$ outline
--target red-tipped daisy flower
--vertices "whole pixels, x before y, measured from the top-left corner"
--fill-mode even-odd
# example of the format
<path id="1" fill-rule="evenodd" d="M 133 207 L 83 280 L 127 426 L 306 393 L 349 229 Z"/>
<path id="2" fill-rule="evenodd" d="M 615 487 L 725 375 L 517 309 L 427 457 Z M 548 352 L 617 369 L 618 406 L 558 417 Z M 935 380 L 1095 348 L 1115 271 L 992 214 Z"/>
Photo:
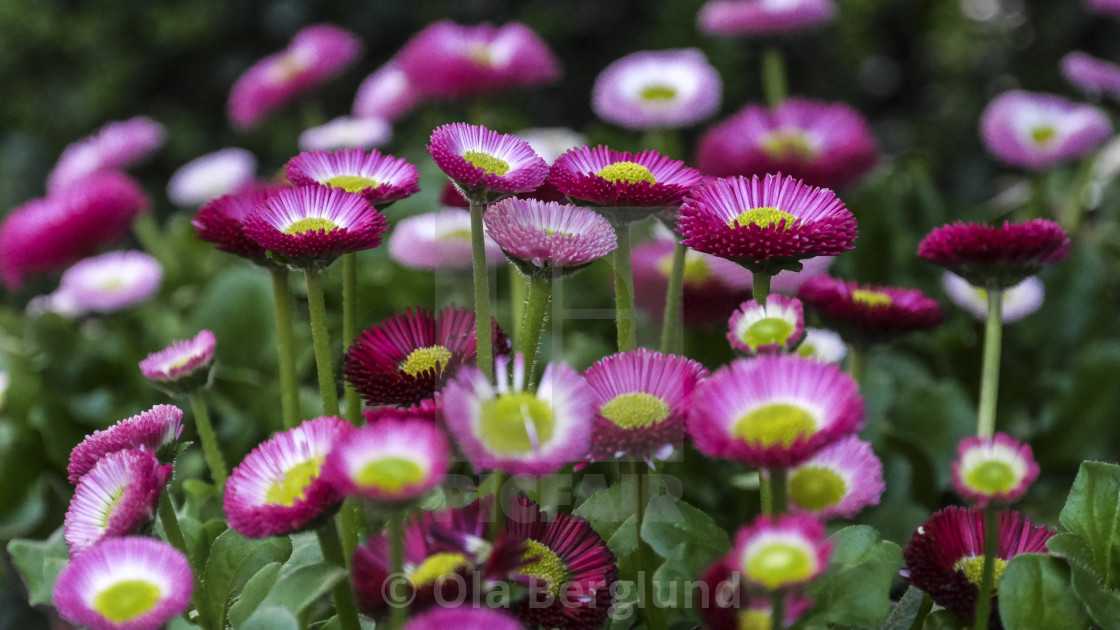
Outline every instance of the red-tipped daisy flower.
<path id="1" fill-rule="evenodd" d="M 754 300 L 745 301 L 732 315 L 728 323 L 729 329 L 727 336 L 732 348 L 747 356 L 790 352 L 801 342 L 805 335 L 804 318 L 802 306 L 799 300 L 772 293 L 763 305 Z"/>
<path id="2" fill-rule="evenodd" d="M 214 243 L 217 249 L 243 257 L 263 266 L 271 266 L 277 264 L 266 256 L 268 251 L 245 233 L 244 221 L 247 216 L 260 207 L 273 195 L 284 188 L 267 186 L 247 190 L 219 197 L 210 201 L 203 206 L 191 222 L 199 239 Z"/>
<path id="3" fill-rule="evenodd" d="M 826 540 L 823 524 L 816 517 L 807 516 L 787 515 L 774 518 L 765 515 L 759 517 L 750 525 L 739 530 L 734 548 L 726 560 L 727 567 L 734 571 L 740 571 L 745 582 L 772 591 L 783 589 L 804 584 L 817 578 L 827 569 L 832 550 L 832 544 Z"/>
<path id="4" fill-rule="evenodd" d="M 160 455 L 165 455 L 164 451 L 178 439 L 182 432 L 182 410 L 173 405 L 156 405 L 151 409 L 142 413 L 120 421 L 107 429 L 96 431 L 88 436 L 71 451 L 67 472 L 70 483 L 77 484 L 82 477 L 94 467 L 99 460 L 110 453 L 131 449 L 142 449 L 152 451 Z"/>
<path id="5" fill-rule="evenodd" d="M 483 218 L 487 233 L 519 268 L 528 276 L 539 275 L 549 278 L 577 271 L 617 249 L 616 231 L 604 217 L 587 208 L 553 202 L 511 198 L 499 202 L 488 208 Z"/>
<path id="6" fill-rule="evenodd" d="M 997 433 L 992 438 L 972 437 L 965 438 L 959 445 L 957 458 L 952 468 L 954 486 L 959 494 L 983 507 L 991 503 L 1010 503 L 1019 499 L 1039 476 L 1039 469 L 1029 445 L 1023 444 L 1003 433 Z"/>
<path id="7" fill-rule="evenodd" d="M 428 149 L 437 165 L 469 197 L 483 196 L 488 200 L 507 195 L 532 191 L 540 186 L 548 175 L 548 165 L 525 141 L 512 135 L 498 133 L 484 127 L 459 123 L 451 123 L 433 130 Z"/>
<path id="8" fill-rule="evenodd" d="M 889 341 L 909 332 L 934 328 L 943 321 L 943 312 L 939 304 L 917 289 L 864 285 L 827 276 L 818 276 L 809 280 L 801 286 L 798 296 L 805 306 L 817 313 L 827 327 L 836 331 L 849 343 L 863 345 Z"/>
<path id="9" fill-rule="evenodd" d="M 985 289 L 1006 289 L 1039 272 L 1044 268 L 1068 258 L 1070 241 L 1066 232 L 1055 222 L 1043 218 L 1018 222 L 1005 222 L 1001 227 L 986 224 L 957 222 L 934 229 L 921 242 L 918 249 L 919 257 L 945 268 L 962 277 L 972 284 Z"/>
<path id="10" fill-rule="evenodd" d="M 420 498 L 441 483 L 448 469 L 450 453 L 446 437 L 442 429 L 423 419 L 394 420 L 386 419 L 372 425 L 349 430 L 329 454 L 324 462 L 321 475 L 340 495 L 362 497 L 385 503 L 400 504 Z"/>
<path id="11" fill-rule="evenodd" d="M 795 513 L 811 514 L 821 519 L 829 519 L 837 517 L 852 518 L 864 508 L 878 504 L 885 488 L 882 463 L 873 452 L 870 444 L 850 435 L 825 447 L 805 462 L 789 470 L 787 478 L 787 496 L 790 510 Z"/>
<path id="12" fill-rule="evenodd" d="M 168 348 L 148 355 L 139 365 L 142 374 L 159 388 L 174 394 L 189 393 L 207 385 L 210 378 L 216 343 L 216 338 L 212 332 L 204 329 L 191 339 L 176 341 Z"/>
<path id="13" fill-rule="evenodd" d="M 616 151 L 601 145 L 594 148 L 584 147 L 569 150 L 559 157 L 550 169 L 549 180 L 562 194 L 598 206 L 615 206 L 621 208 L 610 216 L 623 223 L 639 220 L 663 208 L 678 205 L 692 189 L 701 183 L 700 173 L 682 163 L 651 150 L 636 153 Z"/>
<path id="14" fill-rule="evenodd" d="M 299 154 L 288 162 L 285 168 L 286 177 L 296 186 L 320 185 L 332 188 L 340 188 L 352 193 L 359 193 L 377 208 L 382 209 L 393 202 L 419 192 L 418 180 L 419 176 L 415 166 L 403 159 L 371 150 L 368 154 L 361 149 L 346 149 L 332 152 L 322 151 L 310 151 Z"/>

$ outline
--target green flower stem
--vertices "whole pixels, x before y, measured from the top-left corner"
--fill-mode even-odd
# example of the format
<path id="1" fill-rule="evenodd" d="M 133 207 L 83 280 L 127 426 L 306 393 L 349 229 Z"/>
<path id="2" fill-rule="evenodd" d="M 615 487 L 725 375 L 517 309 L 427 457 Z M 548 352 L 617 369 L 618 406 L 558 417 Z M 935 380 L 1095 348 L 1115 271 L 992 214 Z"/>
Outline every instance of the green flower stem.
<path id="1" fill-rule="evenodd" d="M 786 595 L 784 590 L 778 590 L 773 593 L 772 598 L 771 625 L 771 630 L 782 630 L 784 626 Z"/>
<path id="2" fill-rule="evenodd" d="M 984 561 L 974 624 L 974 630 L 987 630 L 991 610 L 992 596 L 995 580 L 995 561 L 998 549 L 999 527 L 999 512 L 989 507 L 983 510 L 984 528 Z"/>
<path id="3" fill-rule="evenodd" d="M 752 273 L 753 283 L 753 292 L 752 299 L 759 303 L 760 305 L 764 305 L 771 291 L 770 290 L 772 276 L 766 273 Z"/>
<path id="4" fill-rule="evenodd" d="M 353 342 L 357 335 L 358 303 L 358 275 L 356 253 L 349 253 L 342 256 L 343 272 L 343 347 L 348 348 Z M 345 387 L 345 418 L 355 425 L 359 425 L 361 421 L 361 401 L 357 390 L 348 383 Z"/>
<path id="5" fill-rule="evenodd" d="M 780 50 L 775 47 L 769 47 L 764 51 L 761 62 L 761 70 L 765 102 L 771 107 L 777 107 L 785 101 L 788 93 L 788 85 L 784 58 Z"/>
<path id="6" fill-rule="evenodd" d="M 851 377 L 855 380 L 857 384 L 862 385 L 865 377 L 866 363 L 865 358 L 866 348 L 856 344 L 851 344 L 848 349 L 848 371 Z"/>
<path id="7" fill-rule="evenodd" d="M 505 529 L 506 525 L 506 516 L 502 499 L 503 487 L 508 480 L 508 476 L 505 472 L 498 470 L 494 470 L 491 474 L 495 480 L 494 498 L 489 533 L 489 539 L 491 543 L 496 542 L 498 538 Z"/>
<path id="8" fill-rule="evenodd" d="M 339 416 L 339 402 L 334 380 L 328 326 L 322 282 L 321 272 L 316 270 L 306 270 L 305 275 L 306 279 L 313 343 L 319 383 L 325 415 L 332 416 Z"/>
<path id="9" fill-rule="evenodd" d="M 1049 191 L 1048 181 L 1046 173 L 1038 173 L 1031 178 L 1030 187 L 1031 192 L 1026 210 L 1026 219 L 1045 218 L 1048 213 Z"/>
<path id="10" fill-rule="evenodd" d="M 760 507 L 763 514 L 772 514 L 772 499 L 770 486 L 766 479 L 763 478 L 761 468 L 759 471 L 759 481 Z"/>
<path id="11" fill-rule="evenodd" d="M 916 616 L 909 630 L 922 630 L 926 618 L 932 610 L 933 605 L 933 601 L 928 593 L 923 593 L 923 599 Z"/>
<path id="12" fill-rule="evenodd" d="M 339 514 L 339 526 L 344 557 L 348 570 L 355 550 L 359 543 L 361 527 L 364 519 L 364 511 L 360 500 L 353 498 L 348 498 L 342 504 Z"/>
<path id="13" fill-rule="evenodd" d="M 995 434 L 996 414 L 999 380 L 1002 328 L 1002 311 L 1003 289 L 989 289 L 988 294 L 988 312 L 986 326 L 978 420 L 978 435 L 983 438 L 990 438 Z"/>
<path id="14" fill-rule="evenodd" d="M 638 546 L 632 557 L 640 582 L 639 592 L 642 596 L 640 602 L 648 630 L 664 630 L 668 628 L 663 609 L 658 605 L 654 591 L 652 551 L 640 536 L 649 499 L 645 494 L 648 470 L 644 463 L 637 460 L 631 460 L 631 474 L 635 482 L 634 501 L 634 509 Z"/>
<path id="15" fill-rule="evenodd" d="M 541 336 L 544 324 L 548 314 L 548 308 L 552 291 L 552 279 L 548 277 L 529 277 L 527 306 L 524 312 L 520 327 L 517 348 L 525 357 L 526 375 L 531 378 Z"/>
<path id="16" fill-rule="evenodd" d="M 403 575 L 404 545 L 404 534 L 403 527 L 405 514 L 403 511 L 390 517 L 389 522 L 391 549 L 392 575 L 396 580 Z M 395 602 L 390 599 L 390 617 L 389 630 L 398 630 L 403 627 L 407 614 L 406 604 Z"/>
<path id="17" fill-rule="evenodd" d="M 192 607 L 198 609 L 197 599 L 201 592 L 201 583 L 202 567 L 197 566 L 196 561 L 189 550 L 170 497 L 170 484 L 163 489 L 157 507 L 157 512 L 169 543 L 187 557 L 192 569 L 193 578 L 195 587 L 192 599 Z"/>
<path id="18" fill-rule="evenodd" d="M 1077 174 L 1072 190 L 1060 215 L 1060 223 L 1065 230 L 1072 234 L 1077 231 L 1085 208 L 1085 200 L 1087 191 L 1093 180 L 1094 172 L 1100 155 L 1099 153 L 1084 160 Z"/>
<path id="19" fill-rule="evenodd" d="M 473 275 L 477 357 L 477 364 L 487 378 L 492 379 L 494 370 L 489 277 L 486 261 L 482 215 L 485 209 L 484 204 L 473 198 L 470 202 Z"/>
<path id="20" fill-rule="evenodd" d="M 681 329 L 683 286 L 687 247 L 677 241 L 674 247 L 672 262 L 666 295 L 660 343 L 660 349 L 662 353 L 671 353 L 677 350 L 677 345 L 676 341 L 683 333 Z"/>
<path id="21" fill-rule="evenodd" d="M 613 252 L 614 268 L 614 285 L 616 301 L 616 316 L 619 352 L 632 350 L 637 347 L 635 326 L 634 285 L 631 257 L 630 224 L 624 223 L 615 226 L 617 238 L 617 249 Z"/>
<path id="22" fill-rule="evenodd" d="M 349 579 L 343 579 L 331 589 L 332 598 L 342 630 L 360 630 L 361 627 Z M 315 529 L 324 559 L 330 563 L 343 568 L 347 566 L 341 541 L 333 519 Z"/>
<path id="23" fill-rule="evenodd" d="M 510 290 L 512 337 L 511 341 L 514 347 L 520 347 L 520 336 L 521 332 L 519 323 L 523 321 L 526 302 L 529 292 L 529 282 L 516 266 L 511 263 L 508 267 Z"/>
<path id="24" fill-rule="evenodd" d="M 771 468 L 767 469 L 768 477 L 766 484 L 769 488 L 769 498 L 770 502 L 769 509 L 764 509 L 769 516 L 779 516 L 785 513 L 787 508 L 787 498 L 786 494 L 787 478 L 787 471 L 782 468 Z"/>
<path id="25" fill-rule="evenodd" d="M 299 422 L 298 382 L 296 376 L 292 320 L 292 301 L 287 269 L 279 267 L 270 268 L 272 282 L 276 327 L 278 359 L 278 369 L 281 388 L 281 396 L 283 427 L 287 429 L 294 428 Z"/>
<path id="26" fill-rule="evenodd" d="M 219 496 L 222 494 L 227 477 L 227 473 L 224 461 L 217 442 L 204 399 L 200 390 L 189 394 L 190 403 L 195 419 L 197 429 L 206 459 Z"/>

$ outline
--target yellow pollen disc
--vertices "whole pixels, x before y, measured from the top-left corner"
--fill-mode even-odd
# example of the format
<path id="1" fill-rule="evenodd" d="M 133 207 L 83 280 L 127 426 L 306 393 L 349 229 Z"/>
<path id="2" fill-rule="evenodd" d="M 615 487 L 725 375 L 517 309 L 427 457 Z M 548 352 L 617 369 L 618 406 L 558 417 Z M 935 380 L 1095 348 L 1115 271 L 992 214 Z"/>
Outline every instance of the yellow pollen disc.
<path id="1" fill-rule="evenodd" d="M 786 403 L 773 403 L 751 411 L 739 419 L 730 430 L 734 436 L 750 444 L 764 447 L 779 446 L 788 447 L 800 438 L 811 436 L 817 431 L 817 424 L 812 414 L 808 411 L 798 406 Z"/>
<path id="2" fill-rule="evenodd" d="M 511 167 L 509 163 L 497 157 L 486 153 L 475 151 L 468 151 L 463 154 L 463 158 L 475 167 L 482 168 L 487 174 L 504 175 L 509 171 Z"/>
<path id="3" fill-rule="evenodd" d="M 489 46 L 485 44 L 477 44 L 470 47 L 467 53 L 468 58 L 478 66 L 491 67 L 494 65 L 493 57 Z"/>
<path id="4" fill-rule="evenodd" d="M 793 227 L 798 221 L 797 217 L 789 213 L 773 207 L 761 207 L 747 210 L 741 213 L 728 222 L 729 226 L 733 228 L 737 226 L 744 227 L 751 225 L 756 225 L 762 228 L 779 225 L 784 221 L 782 231 Z"/>
<path id="5" fill-rule="evenodd" d="M 423 562 L 408 573 L 408 580 L 415 588 L 420 588 L 444 579 L 456 572 L 460 567 L 469 566 L 470 563 L 465 555 L 457 553 L 445 552 L 440 552 L 427 557 Z"/>
<path id="6" fill-rule="evenodd" d="M 804 342 L 799 345 L 796 352 L 799 356 L 809 358 L 814 356 L 816 349 L 809 343 Z"/>
<path id="7" fill-rule="evenodd" d="M 543 444 L 547 444 L 552 438 L 555 426 L 555 422 L 550 404 L 529 393 L 521 392 L 501 395 L 494 399 L 484 403 L 481 410 L 480 436 L 489 448 L 500 453 L 525 453 L 535 451 Z"/>
<path id="8" fill-rule="evenodd" d="M 523 562 L 529 562 L 520 569 L 521 574 L 539 579 L 546 582 L 551 593 L 555 596 L 559 594 L 561 587 L 567 578 L 568 570 L 564 563 L 555 552 L 545 545 L 535 540 L 525 540 L 525 549 L 521 558 Z"/>
<path id="9" fill-rule="evenodd" d="M 710 276 L 710 266 L 704 259 L 699 256 L 691 256 L 686 254 L 685 260 L 683 277 L 686 284 L 697 285 L 702 285 Z M 673 259 L 673 254 L 667 254 L 659 259 L 657 263 L 659 272 L 667 278 L 671 275 Z"/>
<path id="10" fill-rule="evenodd" d="M 400 365 L 400 370 L 410 376 L 415 377 L 423 373 L 434 370 L 438 374 L 448 363 L 452 357 L 452 353 L 444 346 L 437 345 L 417 349 L 410 353 L 404 362 Z"/>
<path id="11" fill-rule="evenodd" d="M 368 488 L 375 488 L 389 492 L 398 492 L 408 486 L 413 486 L 425 480 L 425 470 L 413 460 L 397 457 L 384 457 L 366 463 L 354 477 L 354 481 L 359 487 Z"/>
<path id="12" fill-rule="evenodd" d="M 738 617 L 738 630 L 770 630 L 772 627 L 771 614 L 765 611 L 748 609 L 744 611 L 740 610 Z"/>
<path id="13" fill-rule="evenodd" d="M 979 587 L 981 584 L 983 571 L 984 557 L 982 556 L 969 557 L 962 558 L 955 563 L 953 569 L 962 572 L 969 582 Z M 994 559 L 994 577 L 993 588 L 997 587 L 999 579 L 1009 563 L 1005 560 L 998 557 Z"/>
<path id="14" fill-rule="evenodd" d="M 322 231 L 328 233 L 340 227 L 332 220 L 320 217 L 308 217 L 297 221 L 288 226 L 284 231 L 288 235 L 301 235 L 311 231 Z"/>
<path id="15" fill-rule="evenodd" d="M 303 498 L 306 489 L 314 479 L 318 477 L 325 456 L 319 456 L 299 464 L 286 471 L 284 477 L 274 482 L 265 494 L 265 502 L 272 504 L 276 504 L 290 507 L 298 500 Z"/>
<path id="16" fill-rule="evenodd" d="M 328 179 L 325 183 L 329 186 L 335 188 L 340 188 L 351 193 L 357 193 L 369 189 L 374 189 L 379 187 L 380 183 L 375 180 L 365 177 L 353 175 L 339 175 Z"/>
<path id="17" fill-rule="evenodd" d="M 794 325 L 786 320 L 779 317 L 766 317 L 751 324 L 744 332 L 741 341 L 753 350 L 757 350 L 761 346 L 773 344 L 784 345 L 794 330 Z"/>
<path id="18" fill-rule="evenodd" d="M 455 230 L 444 233 L 437 238 L 438 241 L 465 240 L 469 240 L 471 237 L 470 231 L 465 229 Z"/>
<path id="19" fill-rule="evenodd" d="M 807 510 L 816 511 L 839 504 L 846 495 L 848 490 L 847 485 L 842 477 L 832 470 L 825 468 L 806 466 L 796 470 L 789 478 L 789 497 L 796 504 Z"/>
<path id="20" fill-rule="evenodd" d="M 852 301 L 870 307 L 881 307 L 890 306 L 893 302 L 892 298 L 887 294 L 882 292 L 858 289 L 851 292 Z"/>
<path id="21" fill-rule="evenodd" d="M 677 95 L 677 91 L 673 86 L 655 84 L 647 86 L 640 91 L 640 96 L 643 100 L 652 101 L 668 101 L 674 99 Z"/>
<path id="22" fill-rule="evenodd" d="M 124 490 L 123 488 L 114 494 L 111 500 L 105 508 L 100 525 L 102 528 L 107 528 L 110 520 L 118 505 L 123 496 Z"/>
<path id="23" fill-rule="evenodd" d="M 101 291 L 114 291 L 122 289 L 126 287 L 126 283 L 120 278 L 114 277 L 106 278 L 96 283 L 97 289 Z"/>
<path id="24" fill-rule="evenodd" d="M 670 415 L 670 409 L 667 403 L 657 396 L 644 392 L 632 392 L 619 395 L 609 401 L 600 408 L 599 414 L 621 428 L 629 430 L 634 429 L 644 429 L 663 422 Z"/>
<path id="25" fill-rule="evenodd" d="M 610 164 L 597 172 L 598 176 L 614 183 L 621 182 L 631 183 L 646 182 L 654 185 L 657 181 L 651 171 L 646 167 L 637 163 L 628 161 L 623 161 Z"/>
<path id="26" fill-rule="evenodd" d="M 806 550 L 798 546 L 780 542 L 772 542 L 756 552 L 746 561 L 745 572 L 753 582 L 761 583 L 771 590 L 805 581 L 813 576 L 815 563 Z"/>
<path id="27" fill-rule="evenodd" d="M 1037 144 L 1043 145 L 1048 143 L 1053 140 L 1057 133 L 1055 128 L 1051 126 L 1041 126 L 1031 129 L 1031 139 Z"/>
<path id="28" fill-rule="evenodd" d="M 966 484 L 972 488 L 983 493 L 994 495 L 1008 492 L 1018 484 L 1019 478 L 1010 464 L 1002 461 L 989 460 L 984 462 L 967 472 L 965 479 Z"/>
<path id="29" fill-rule="evenodd" d="M 117 582 L 97 594 L 94 599 L 92 606 L 99 614 L 114 623 L 121 623 L 132 620 L 149 612 L 159 602 L 161 593 L 158 586 L 144 579 L 132 579 Z"/>
<path id="30" fill-rule="evenodd" d="M 804 132 L 797 129 L 790 129 L 786 130 L 778 130 L 770 133 L 762 140 L 761 149 L 771 158 L 777 160 L 787 159 L 802 162 L 810 162 L 815 156 L 815 152 Z"/>

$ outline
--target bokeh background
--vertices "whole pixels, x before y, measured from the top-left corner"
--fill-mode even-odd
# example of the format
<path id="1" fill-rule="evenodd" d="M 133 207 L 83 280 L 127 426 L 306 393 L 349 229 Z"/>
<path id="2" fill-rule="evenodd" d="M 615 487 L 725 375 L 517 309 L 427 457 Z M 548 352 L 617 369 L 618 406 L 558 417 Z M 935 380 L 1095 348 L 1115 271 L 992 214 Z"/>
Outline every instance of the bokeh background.
<path id="1" fill-rule="evenodd" d="M 271 301 L 267 274 L 194 238 L 189 213 L 169 204 L 164 188 L 171 173 L 194 157 L 231 145 L 253 150 L 268 175 L 298 152 L 296 140 L 303 128 L 349 113 L 356 88 L 415 32 L 438 18 L 465 23 L 523 21 L 538 32 L 564 63 L 563 80 L 551 86 L 496 95 L 475 103 L 427 103 L 395 124 L 393 140 L 382 148 L 420 166 L 424 192 L 391 208 L 389 221 L 435 208 L 443 180 L 424 148 L 430 131 L 441 123 L 470 119 L 508 133 L 527 127 L 566 126 L 618 149 L 642 148 L 641 137 L 595 119 L 589 97 L 594 78 L 609 62 L 638 49 L 701 48 L 724 78 L 722 117 L 762 98 L 758 65 L 762 42 L 704 37 L 694 27 L 700 0 L 443 1 L 328 3 L 294 0 L 114 0 L 2 0 L 0 12 L 0 214 L 44 192 L 45 177 L 65 146 L 109 121 L 147 114 L 169 127 L 169 142 L 154 158 L 133 171 L 152 196 L 165 241 L 156 255 L 166 267 L 160 299 L 123 313 L 76 323 L 54 315 L 26 318 L 23 308 L 31 297 L 54 290 L 56 278 L 30 283 L 17 294 L 0 293 L 0 365 L 13 379 L 0 412 L 0 542 L 15 537 L 43 538 L 60 525 L 71 491 L 63 476 L 69 450 L 87 433 L 167 400 L 143 381 L 135 364 L 146 354 L 208 326 L 219 335 L 219 368 L 211 400 L 228 460 L 235 462 L 279 423 Z M 1058 59 L 1073 48 L 1120 61 L 1120 23 L 1088 13 L 1078 2 L 1006 0 L 840 0 L 840 18 L 820 30 L 775 41 L 787 55 L 791 94 L 849 103 L 869 118 L 882 152 L 879 165 L 860 185 L 841 194 L 861 223 L 857 250 L 841 256 L 832 273 L 863 281 L 919 287 L 946 304 L 947 322 L 936 331 L 913 336 L 872 354 L 866 384 L 871 436 L 886 467 L 888 488 L 883 504 L 859 517 L 901 544 L 931 511 L 954 500 L 948 469 L 958 440 L 973 431 L 982 326 L 944 300 L 938 270 L 916 259 L 916 244 L 929 229 L 953 219 L 998 220 L 1024 202 L 1029 190 L 1023 175 L 986 155 L 977 133 L 978 114 L 995 94 L 1017 87 L 1078 97 L 1058 74 Z M 1042 310 L 1006 328 L 999 427 L 1033 443 L 1044 473 L 1021 509 L 1052 525 L 1081 459 L 1115 460 L 1120 452 L 1120 318 L 1116 318 L 1120 241 L 1116 212 L 1120 194 L 1105 171 L 1091 184 L 1090 209 L 1069 260 L 1043 274 L 1048 294 Z M 256 59 L 282 49 L 298 28 L 325 21 L 355 31 L 366 43 L 362 60 L 336 80 L 247 133 L 234 132 L 224 114 L 229 87 Z M 368 325 L 410 305 L 470 304 L 464 277 L 404 271 L 379 250 L 362 257 L 362 325 Z M 673 471 L 685 477 L 686 498 L 730 529 L 745 520 L 756 503 L 751 478 L 735 466 L 688 457 Z M 580 369 L 612 350 L 611 321 L 569 322 L 551 347 Z M 8 562 L 0 573 L 0 628 L 47 628 L 45 619 L 29 609 Z M 570 282 L 565 307 L 610 308 L 609 269 L 600 264 Z M 714 367 L 731 357 L 720 331 L 687 331 L 686 352 Z M 310 342 L 303 327 L 300 360 L 307 416 L 316 410 Z M 1049 188 L 1055 208 L 1066 202 L 1077 167 L 1053 172 Z M 688 130 L 676 157 L 684 159 L 703 126 Z M 183 461 L 185 476 L 202 473 L 201 455 Z M 655 343 L 656 322 L 641 323 L 641 341 Z M 328 293 L 337 297 L 338 271 L 327 273 Z"/>

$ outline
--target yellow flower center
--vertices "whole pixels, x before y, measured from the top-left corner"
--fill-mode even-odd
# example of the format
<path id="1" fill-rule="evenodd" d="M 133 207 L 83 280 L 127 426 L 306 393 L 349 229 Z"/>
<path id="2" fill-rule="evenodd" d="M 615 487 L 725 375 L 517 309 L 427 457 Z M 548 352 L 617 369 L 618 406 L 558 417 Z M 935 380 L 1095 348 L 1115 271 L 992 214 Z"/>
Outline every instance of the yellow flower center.
<path id="1" fill-rule="evenodd" d="M 475 151 L 468 151 L 463 154 L 464 159 L 474 166 L 483 169 L 486 174 L 504 175 L 509 171 L 511 167 L 509 163 L 497 157 L 483 152 Z"/>
<path id="2" fill-rule="evenodd" d="M 319 474 L 325 456 L 318 456 L 294 466 L 285 472 L 284 476 L 273 483 L 266 493 L 265 498 L 266 502 L 290 507 L 298 500 L 303 498 L 306 489 Z"/>
<path id="3" fill-rule="evenodd" d="M 555 552 L 545 545 L 535 540 L 526 540 L 524 544 L 525 548 L 521 558 L 523 562 L 528 562 L 520 570 L 521 574 L 543 580 L 547 583 L 549 589 L 553 596 L 558 596 L 561 587 L 567 578 L 568 570 L 564 563 Z"/>
<path id="4" fill-rule="evenodd" d="M 329 186 L 335 188 L 340 188 L 351 193 L 357 193 L 367 189 L 374 189 L 379 187 L 380 183 L 370 178 L 354 175 L 339 175 L 328 179 L 325 183 Z"/>
<path id="5" fill-rule="evenodd" d="M 727 223 L 732 228 L 737 226 L 744 227 L 751 225 L 756 225 L 763 229 L 783 222 L 782 231 L 793 227 L 798 221 L 797 217 L 789 213 L 773 207 L 759 207 L 744 211 Z"/>
<path id="6" fill-rule="evenodd" d="M 763 345 L 776 344 L 780 345 L 785 344 L 794 331 L 794 325 L 784 319 L 776 317 L 768 317 L 759 320 L 750 325 L 743 333 L 741 340 L 753 350 Z"/>
<path id="7" fill-rule="evenodd" d="M 397 457 L 384 457 L 366 463 L 353 479 L 359 487 L 380 489 L 391 493 L 397 492 L 406 487 L 422 482 L 425 477 L 425 470 L 413 460 Z"/>
<path id="8" fill-rule="evenodd" d="M 797 129 L 775 130 L 766 135 L 762 141 L 761 148 L 770 158 L 777 160 L 793 160 L 801 162 L 807 162 L 813 159 L 815 152 L 806 135 L 802 130 Z"/>
<path id="9" fill-rule="evenodd" d="M 450 350 L 440 345 L 436 345 L 417 349 L 411 352 L 401 365 L 400 370 L 410 376 L 415 377 L 423 373 L 434 370 L 438 374 L 448 363 L 452 357 Z"/>
<path id="10" fill-rule="evenodd" d="M 765 611 L 749 609 L 747 610 L 740 610 L 738 617 L 738 630 L 770 630 L 772 627 L 771 614 Z"/>
<path id="11" fill-rule="evenodd" d="M 739 419 L 732 428 L 732 435 L 754 445 L 768 447 L 780 445 L 788 447 L 800 438 L 809 436 L 816 432 L 817 424 L 813 415 L 804 408 L 789 403 L 773 403 L 753 410 Z"/>
<path id="12" fill-rule="evenodd" d="M 466 229 L 460 229 L 447 232 L 439 236 L 437 240 L 441 241 L 460 240 L 468 240 L 472 237 L 470 231 Z"/>
<path id="13" fill-rule="evenodd" d="M 683 277 L 686 284 L 697 285 L 703 284 L 710 276 L 710 266 L 703 258 L 697 255 L 688 255 L 693 253 L 688 251 L 685 258 L 684 271 Z M 673 254 L 667 254 L 659 259 L 657 264 L 659 272 L 667 278 L 671 275 L 673 259 Z"/>
<path id="14" fill-rule="evenodd" d="M 301 235 L 311 231 L 322 231 L 328 233 L 340 227 L 336 223 L 329 219 L 320 217 L 308 217 L 294 222 L 283 231 L 290 235 Z"/>
<path id="15" fill-rule="evenodd" d="M 979 587 L 981 585 L 984 560 L 983 556 L 961 558 L 954 564 L 953 570 L 962 572 L 969 582 Z M 994 577 L 993 588 L 997 587 L 999 579 L 1009 563 L 1005 560 L 998 557 L 994 559 Z"/>
<path id="16" fill-rule="evenodd" d="M 807 510 L 816 511 L 839 504 L 845 497 L 848 490 L 847 485 L 842 477 L 832 470 L 826 468 L 807 466 L 796 470 L 789 478 L 789 498 L 798 505 Z"/>
<path id="17" fill-rule="evenodd" d="M 644 87 L 640 92 L 640 96 L 643 100 L 659 102 L 673 100 L 677 95 L 677 90 L 672 86 L 660 84 L 655 84 Z"/>
<path id="18" fill-rule="evenodd" d="M 468 58 L 478 66 L 491 67 L 494 65 L 493 56 L 489 45 L 483 44 L 476 44 L 471 46 L 467 52 Z"/>
<path id="19" fill-rule="evenodd" d="M 100 527 L 107 528 L 110 520 L 121 500 L 124 492 L 124 488 L 122 488 L 115 492 L 110 502 L 106 506 L 101 520 Z"/>
<path id="20" fill-rule="evenodd" d="M 649 169 L 643 165 L 628 161 L 624 161 L 611 164 L 598 171 L 597 175 L 602 178 L 615 183 L 621 182 L 630 183 L 647 182 L 651 184 L 655 184 L 657 180 Z"/>
<path id="21" fill-rule="evenodd" d="M 1011 465 L 1006 462 L 993 460 L 984 462 L 968 472 L 965 480 L 968 486 L 986 494 L 993 494 L 1006 493 L 1016 486 L 1019 479 Z"/>
<path id="22" fill-rule="evenodd" d="M 415 588 L 420 588 L 444 579 L 455 573 L 460 567 L 469 566 L 470 562 L 465 555 L 451 552 L 440 552 L 427 557 L 422 563 L 408 572 L 408 580 Z"/>
<path id="23" fill-rule="evenodd" d="M 644 392 L 632 392 L 622 394 L 615 397 L 602 406 L 599 411 L 601 415 L 623 429 L 644 429 L 664 421 L 670 415 L 670 409 L 667 403 L 657 396 Z"/>
<path id="24" fill-rule="evenodd" d="M 552 410 L 549 403 L 529 393 L 519 392 L 499 396 L 495 399 L 484 403 L 481 412 L 480 432 L 490 449 L 501 453 L 524 453 L 533 451 L 552 439 L 555 423 Z"/>
<path id="25" fill-rule="evenodd" d="M 1057 133 L 1056 129 L 1053 126 L 1046 125 L 1042 126 L 1036 127 L 1031 130 L 1031 139 L 1037 144 L 1044 145 L 1053 140 Z"/>
<path id="26" fill-rule="evenodd" d="M 854 302 L 870 307 L 883 307 L 890 306 L 893 302 L 892 298 L 887 294 L 883 292 L 860 289 L 851 292 L 851 297 Z"/>
<path id="27" fill-rule="evenodd" d="M 745 573 L 755 582 L 762 584 L 771 590 L 803 581 L 811 578 L 814 572 L 814 561 L 805 549 L 788 543 L 773 542 L 755 552 L 746 562 Z"/>
<path id="28" fill-rule="evenodd" d="M 149 612 L 160 601 L 161 591 L 157 585 L 144 579 L 131 579 L 117 582 L 98 593 L 94 599 L 92 607 L 102 616 L 114 623 L 121 623 L 132 620 Z"/>

